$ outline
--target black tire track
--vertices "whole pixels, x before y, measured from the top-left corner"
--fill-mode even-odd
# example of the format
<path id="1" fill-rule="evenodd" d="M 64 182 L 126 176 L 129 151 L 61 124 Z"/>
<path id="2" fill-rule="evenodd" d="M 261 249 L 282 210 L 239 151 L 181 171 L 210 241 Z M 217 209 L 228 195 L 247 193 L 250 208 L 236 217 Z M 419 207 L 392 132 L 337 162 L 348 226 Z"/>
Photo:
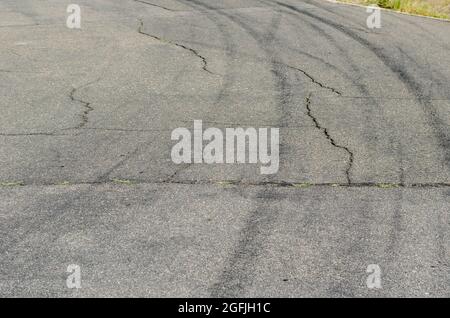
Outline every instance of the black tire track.
<path id="1" fill-rule="evenodd" d="M 348 29 L 344 26 L 310 12 L 303 11 L 293 6 L 279 2 L 275 2 L 279 5 L 314 19 L 339 31 L 355 41 L 364 47 L 368 48 L 377 58 L 395 74 L 400 81 L 404 83 L 410 93 L 421 106 L 423 112 L 426 116 L 435 136 L 438 140 L 446 158 L 446 165 L 450 167 L 450 137 L 446 129 L 447 125 L 437 114 L 437 110 L 430 99 L 430 92 L 426 93 L 426 88 L 422 87 L 420 83 L 416 81 L 414 75 L 406 68 L 404 64 L 397 62 L 384 53 L 382 49 L 375 46 L 365 39 L 353 31 Z M 401 231 L 402 223 L 401 213 L 399 209 L 401 208 L 401 201 L 403 197 L 401 190 L 397 199 L 397 204 L 393 218 L 393 225 L 390 234 L 390 238 L 389 253 L 393 250 L 397 250 L 400 246 L 398 235 Z M 444 227 L 438 230 L 438 245 L 437 258 L 445 263 L 446 251 L 445 243 L 442 238 L 445 232 Z M 419 68 L 423 74 L 426 74 L 434 83 L 436 79 L 430 72 L 418 63 L 411 57 L 407 54 L 407 58 Z M 444 91 L 448 94 L 445 86 Z M 316 7 L 326 10 L 320 6 Z M 444 79 L 441 72 L 440 77 Z"/>
<path id="2" fill-rule="evenodd" d="M 238 243 L 231 257 L 227 263 L 216 283 L 211 286 L 210 293 L 212 297 L 223 297 L 242 296 L 246 289 L 252 282 L 252 272 L 259 255 L 263 251 L 265 242 L 271 231 L 278 217 L 279 211 L 270 205 L 267 198 L 276 198 L 275 202 L 279 202 L 280 198 L 276 190 L 268 188 L 256 194 L 256 199 L 258 203 L 256 208 L 248 217 L 243 228 L 240 233 Z M 191 0 L 191 2 L 212 12 L 225 17 L 240 27 L 256 41 L 270 61 L 271 71 L 274 77 L 276 87 L 280 95 L 278 101 L 281 112 L 280 125 L 283 125 L 287 116 L 291 95 L 290 90 L 291 88 L 287 80 L 287 75 L 283 73 L 283 69 L 275 59 L 273 50 L 262 47 L 260 41 L 272 42 L 281 20 L 279 15 L 273 18 L 270 28 L 270 33 L 262 36 L 237 17 L 226 12 L 222 11 L 216 11 L 214 7 L 195 0 Z"/>
<path id="3" fill-rule="evenodd" d="M 213 110 L 221 103 L 225 100 L 227 93 L 234 82 L 235 78 L 233 74 L 233 67 L 231 62 L 236 56 L 236 50 L 235 50 L 231 40 L 231 36 L 228 32 L 219 22 L 212 18 L 207 14 L 205 14 L 205 17 L 214 24 L 221 35 L 222 41 L 225 47 L 225 53 L 227 62 L 226 73 L 222 76 L 223 80 L 221 86 L 221 88 L 214 101 Z M 166 178 L 166 182 L 176 182 L 176 177 L 182 172 L 190 168 L 193 164 L 187 164 L 176 170 L 170 175 Z M 186 1 L 181 0 L 177 0 L 178 2 L 188 6 L 195 9 L 199 8 L 189 2 L 187 4 Z M 208 114 L 214 114 L 213 112 Z"/>

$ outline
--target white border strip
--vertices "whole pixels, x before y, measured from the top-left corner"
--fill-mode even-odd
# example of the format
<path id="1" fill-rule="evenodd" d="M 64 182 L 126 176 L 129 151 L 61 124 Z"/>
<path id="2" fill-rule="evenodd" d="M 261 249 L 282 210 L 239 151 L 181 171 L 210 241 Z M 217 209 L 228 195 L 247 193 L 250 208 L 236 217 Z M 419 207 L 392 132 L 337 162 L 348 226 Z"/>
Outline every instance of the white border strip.
<path id="1" fill-rule="evenodd" d="M 448 19 L 433 17 L 415 14 L 408 13 L 386 8 L 378 7 L 380 10 L 391 12 L 414 17 L 418 17 L 430 19 L 445 22 L 450 22 L 450 20 Z M 324 0 L 324 1 L 336 4 L 337 4 L 360 7 L 362 8 L 366 8 L 370 7 L 370 6 L 340 1 L 336 0 Z"/>

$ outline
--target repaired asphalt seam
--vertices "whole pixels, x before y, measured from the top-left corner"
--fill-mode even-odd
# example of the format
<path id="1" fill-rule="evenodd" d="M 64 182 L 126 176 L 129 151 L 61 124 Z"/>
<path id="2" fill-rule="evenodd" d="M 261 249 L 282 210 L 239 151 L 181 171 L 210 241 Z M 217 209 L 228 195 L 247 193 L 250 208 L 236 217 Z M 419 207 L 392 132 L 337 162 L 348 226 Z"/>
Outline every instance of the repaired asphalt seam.
<path id="1" fill-rule="evenodd" d="M 314 123 L 316 128 L 322 131 L 328 141 L 335 147 L 343 150 L 347 153 L 349 158 L 348 160 L 348 164 L 347 168 L 345 172 L 347 180 L 347 182 L 350 186 L 352 184 L 350 174 L 351 168 L 352 170 L 354 159 L 354 155 L 352 151 L 351 151 L 346 147 L 338 144 L 330 134 L 327 128 L 321 126 L 318 120 L 313 114 L 311 106 L 311 98 L 312 94 L 310 93 L 308 97 L 306 99 L 306 103 L 307 115 L 311 118 Z"/>
<path id="2" fill-rule="evenodd" d="M 201 60 L 203 64 L 202 69 L 208 73 L 214 75 L 219 75 L 215 73 L 214 73 L 208 69 L 208 64 L 206 58 L 201 55 L 194 49 L 188 47 L 182 44 L 181 44 L 164 39 L 157 36 L 146 33 L 143 31 L 144 25 L 143 21 L 141 19 L 140 21 L 140 25 L 138 31 L 139 33 L 143 35 L 148 36 L 161 42 L 170 44 L 188 51 L 195 55 L 197 57 Z"/>
<path id="3" fill-rule="evenodd" d="M 374 182 L 346 183 L 315 183 L 299 182 L 273 181 L 249 182 L 237 180 L 180 180 L 176 181 L 162 180 L 123 179 L 122 179 L 107 180 L 82 182 L 78 181 L 72 183 L 69 181 L 62 183 L 46 183 L 6 182 L 0 182 L 0 188 L 34 186 L 68 186 L 91 185 L 125 184 L 132 185 L 144 185 L 148 184 L 161 185 L 165 184 L 170 185 L 208 185 L 246 187 L 271 186 L 277 188 L 291 188 L 296 189 L 319 188 L 376 188 L 389 190 L 399 188 L 412 189 L 421 188 L 425 189 L 440 188 L 450 188 L 450 183 L 446 182 L 438 183 L 378 183 Z"/>

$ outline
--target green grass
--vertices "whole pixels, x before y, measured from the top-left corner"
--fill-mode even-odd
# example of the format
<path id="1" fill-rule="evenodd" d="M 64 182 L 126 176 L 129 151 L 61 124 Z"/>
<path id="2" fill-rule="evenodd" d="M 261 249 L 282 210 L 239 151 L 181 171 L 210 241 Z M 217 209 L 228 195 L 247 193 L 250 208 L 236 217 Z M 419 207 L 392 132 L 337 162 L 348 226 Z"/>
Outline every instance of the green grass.
<path id="1" fill-rule="evenodd" d="M 4 181 L 0 182 L 0 187 L 13 187 L 22 186 L 25 184 L 21 181 L 17 181 L 19 182 L 13 181 L 9 181 L 3 182 Z"/>
<path id="2" fill-rule="evenodd" d="M 297 183 L 292 185 L 294 186 L 292 187 L 299 188 L 308 188 L 312 186 L 310 183 Z"/>
<path id="3" fill-rule="evenodd" d="M 133 181 L 124 179 L 116 179 L 118 178 L 114 179 L 113 178 L 112 182 L 117 184 L 126 185 L 133 185 Z"/>
<path id="4" fill-rule="evenodd" d="M 407 13 L 420 15 L 433 17 L 446 19 L 450 19 L 450 0 L 341 0 L 344 2 L 355 3 L 367 5 L 374 4 L 378 5 L 380 7 L 384 8 Z"/>

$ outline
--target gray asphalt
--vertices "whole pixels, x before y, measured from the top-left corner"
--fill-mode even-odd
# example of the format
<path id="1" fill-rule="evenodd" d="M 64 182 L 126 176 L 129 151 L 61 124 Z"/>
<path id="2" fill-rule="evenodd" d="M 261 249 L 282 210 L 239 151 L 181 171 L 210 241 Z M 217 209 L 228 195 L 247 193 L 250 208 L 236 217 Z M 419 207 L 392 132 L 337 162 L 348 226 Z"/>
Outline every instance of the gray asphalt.
<path id="1" fill-rule="evenodd" d="M 323 1 L 209 0 L 76 0 L 82 9 L 82 29 L 66 28 L 67 4 L 61 1 L 0 0 L 0 265 L 0 297 L 97 297 L 312 297 L 450 297 L 450 26 L 448 22 L 382 11 L 382 29 L 368 30 L 366 9 Z M 178 127 L 192 128 L 194 120 L 202 120 L 206 127 L 280 127 L 280 171 L 274 176 L 261 175 L 257 166 L 249 164 L 177 165 L 171 162 L 171 131 Z M 82 289 L 66 288 L 67 266 L 72 263 L 81 266 Z M 381 268 L 381 289 L 368 289 L 366 268 L 373 263 Z"/>

